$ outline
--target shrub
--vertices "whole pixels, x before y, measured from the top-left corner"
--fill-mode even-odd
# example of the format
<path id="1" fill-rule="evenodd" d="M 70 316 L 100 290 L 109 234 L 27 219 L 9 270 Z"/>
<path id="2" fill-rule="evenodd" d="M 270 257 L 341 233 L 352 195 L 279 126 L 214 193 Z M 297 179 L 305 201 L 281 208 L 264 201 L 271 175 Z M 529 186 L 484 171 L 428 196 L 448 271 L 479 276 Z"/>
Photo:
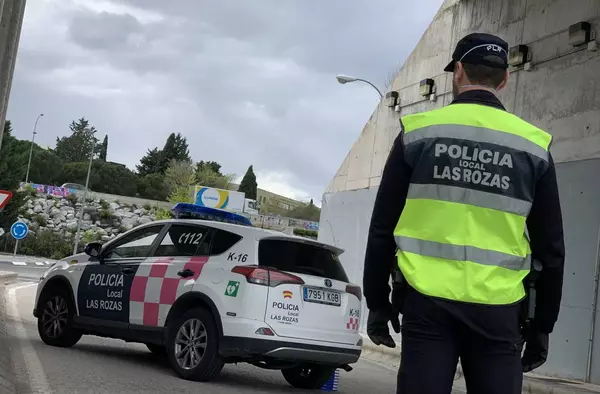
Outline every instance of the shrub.
<path id="1" fill-rule="evenodd" d="M 146 204 L 142 207 L 147 211 L 151 211 L 152 210 L 152 206 L 150 204 Z"/>
<path id="2" fill-rule="evenodd" d="M 293 232 L 294 234 L 295 235 L 312 238 L 316 239 L 318 236 L 318 231 L 303 229 L 298 228 L 294 228 Z"/>
<path id="3" fill-rule="evenodd" d="M 116 217 L 115 216 L 110 210 L 102 208 L 99 212 L 99 219 L 107 221 L 107 220 L 111 220 Z"/>
<path id="4" fill-rule="evenodd" d="M 39 226 L 41 226 L 43 227 L 47 225 L 47 221 L 45 217 L 39 214 L 33 218 L 33 221 L 37 222 Z"/>
<path id="5" fill-rule="evenodd" d="M 65 240 L 64 236 L 51 230 L 42 230 L 33 235 L 27 237 L 23 243 L 20 252 L 27 255 L 31 255 L 56 259 L 61 259 L 72 254 L 73 245 L 69 242 Z"/>
<path id="6" fill-rule="evenodd" d="M 162 208 L 158 208 L 156 211 L 155 216 L 156 216 L 156 220 L 159 220 L 172 219 L 173 217 L 172 213 L 168 210 Z"/>
<path id="7" fill-rule="evenodd" d="M 110 204 L 105 200 L 103 200 L 103 199 L 99 201 L 99 204 L 103 210 L 108 210 L 110 208 Z"/>
<path id="8" fill-rule="evenodd" d="M 78 201 L 78 198 L 76 194 L 70 194 L 65 198 L 68 200 L 70 204 L 74 206 Z"/>

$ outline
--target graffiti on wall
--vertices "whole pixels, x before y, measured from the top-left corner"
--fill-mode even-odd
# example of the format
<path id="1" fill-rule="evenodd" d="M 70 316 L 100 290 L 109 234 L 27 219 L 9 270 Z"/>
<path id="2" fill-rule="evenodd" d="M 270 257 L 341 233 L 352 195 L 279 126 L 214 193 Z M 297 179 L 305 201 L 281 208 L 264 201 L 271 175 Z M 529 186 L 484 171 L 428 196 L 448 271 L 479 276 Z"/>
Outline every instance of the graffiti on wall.
<path id="1" fill-rule="evenodd" d="M 58 197 L 67 197 L 77 191 L 74 189 L 66 188 L 57 186 L 37 184 L 33 183 L 29 183 L 28 186 L 40 193 L 46 194 Z M 20 190 L 24 190 L 27 185 L 23 181 L 20 185 Z"/>

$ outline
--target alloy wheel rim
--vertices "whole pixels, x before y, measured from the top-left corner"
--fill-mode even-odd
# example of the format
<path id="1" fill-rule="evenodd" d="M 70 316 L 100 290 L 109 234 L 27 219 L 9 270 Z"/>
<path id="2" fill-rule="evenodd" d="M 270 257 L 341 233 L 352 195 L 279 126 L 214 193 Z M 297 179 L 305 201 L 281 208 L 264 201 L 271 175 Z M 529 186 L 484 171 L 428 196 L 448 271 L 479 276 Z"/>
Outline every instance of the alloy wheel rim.
<path id="1" fill-rule="evenodd" d="M 43 328 L 46 335 L 51 338 L 57 338 L 65 331 L 68 321 L 68 306 L 64 298 L 59 296 L 55 296 L 47 301 L 43 314 Z"/>
<path id="2" fill-rule="evenodd" d="M 198 366 L 205 354 L 207 345 L 207 333 L 206 328 L 202 322 L 198 319 L 192 318 L 183 323 L 179 329 L 176 336 L 174 349 L 176 361 L 180 367 L 186 370 L 192 369 Z"/>

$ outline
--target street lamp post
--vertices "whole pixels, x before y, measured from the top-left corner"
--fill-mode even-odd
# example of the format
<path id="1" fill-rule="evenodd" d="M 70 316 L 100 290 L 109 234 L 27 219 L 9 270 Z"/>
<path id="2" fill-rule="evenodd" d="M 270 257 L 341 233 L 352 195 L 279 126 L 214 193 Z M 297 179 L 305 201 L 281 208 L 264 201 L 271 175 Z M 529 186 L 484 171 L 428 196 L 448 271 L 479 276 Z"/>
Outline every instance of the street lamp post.
<path id="1" fill-rule="evenodd" d="M 81 221 L 82 223 L 86 203 L 87 195 L 92 164 L 93 161 L 94 151 L 96 143 L 94 138 L 92 138 L 93 142 L 91 151 L 90 158 L 87 175 L 84 192 L 83 200 L 81 210 L 79 214 L 75 239 L 73 254 L 77 254 L 79 242 L 81 226 Z M 95 130 L 91 132 L 92 137 L 96 132 Z"/>
<path id="2" fill-rule="evenodd" d="M 33 131 L 31 144 L 29 158 L 26 175 L 25 182 L 26 185 L 28 183 L 31 164 L 33 148 L 34 146 L 35 135 L 37 134 L 36 130 L 39 119 L 45 115 L 42 113 L 37 116 L 35 123 Z"/>
<path id="3" fill-rule="evenodd" d="M 379 89 L 372 83 L 364 79 L 362 79 L 345 75 L 337 75 L 336 78 L 339 83 L 342 84 L 357 82 L 357 81 L 366 83 L 372 87 L 376 90 L 380 97 L 380 99 L 383 99 L 383 95 Z"/>

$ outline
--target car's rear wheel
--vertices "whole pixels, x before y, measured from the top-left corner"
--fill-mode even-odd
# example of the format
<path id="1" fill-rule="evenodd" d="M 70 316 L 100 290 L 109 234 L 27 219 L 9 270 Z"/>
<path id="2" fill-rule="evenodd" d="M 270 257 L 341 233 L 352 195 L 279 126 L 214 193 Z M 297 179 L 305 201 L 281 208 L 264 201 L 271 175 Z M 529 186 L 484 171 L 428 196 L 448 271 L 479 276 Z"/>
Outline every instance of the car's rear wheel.
<path id="1" fill-rule="evenodd" d="M 333 374 L 336 368 L 327 366 L 315 365 L 308 364 L 286 369 L 281 371 L 286 381 L 293 387 L 303 389 L 314 389 L 312 390 L 320 389 L 329 379 Z"/>
<path id="2" fill-rule="evenodd" d="M 158 355 L 166 355 L 166 350 L 165 346 L 148 343 L 146 346 L 151 353 Z"/>
<path id="3" fill-rule="evenodd" d="M 43 292 L 39 303 L 40 307 L 40 316 L 37 322 L 38 332 L 43 342 L 51 346 L 64 347 L 70 347 L 76 344 L 80 339 L 82 334 L 73 327 L 73 318 L 75 314 L 75 306 L 69 295 L 67 290 L 62 287 L 53 287 Z"/>
<path id="4" fill-rule="evenodd" d="M 171 366 L 181 378 L 196 381 L 210 381 L 219 375 L 224 365 L 224 361 L 220 356 L 218 350 L 218 333 L 214 318 L 208 310 L 201 308 L 197 308 L 186 312 L 168 325 L 168 344 L 167 348 L 168 356 Z"/>

